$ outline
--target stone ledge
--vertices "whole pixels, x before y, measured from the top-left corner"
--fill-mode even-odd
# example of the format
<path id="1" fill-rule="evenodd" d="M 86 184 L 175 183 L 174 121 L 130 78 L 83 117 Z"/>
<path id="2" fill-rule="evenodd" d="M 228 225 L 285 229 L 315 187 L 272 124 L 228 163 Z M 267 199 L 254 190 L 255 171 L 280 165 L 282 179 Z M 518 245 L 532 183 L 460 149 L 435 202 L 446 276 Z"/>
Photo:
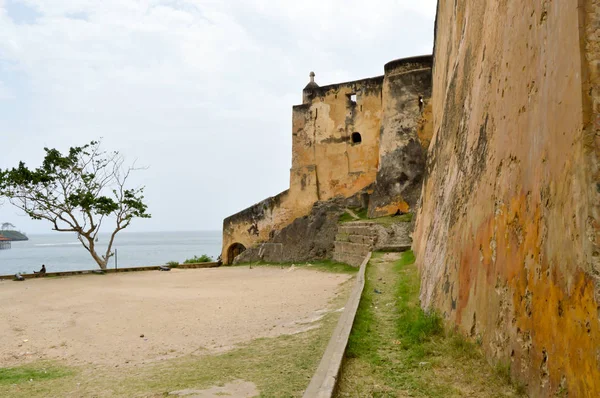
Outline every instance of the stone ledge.
<path id="1" fill-rule="evenodd" d="M 58 277 L 93 274 L 99 274 L 101 270 L 85 270 L 75 271 L 53 272 L 49 272 L 42 276 L 33 273 L 29 274 L 19 274 L 26 279 L 30 279 L 39 277 L 43 278 L 54 277 Z M 131 267 L 112 269 L 108 269 L 103 272 L 106 274 L 115 273 L 159 270 L 161 266 L 143 266 L 141 267 Z M 205 263 L 183 264 L 171 268 L 175 269 L 186 269 L 209 268 L 219 267 L 219 262 L 209 262 Z M 0 275 L 0 280 L 14 280 L 14 274 L 10 275 Z"/>
<path id="2" fill-rule="evenodd" d="M 364 255 L 359 255 L 347 253 L 334 253 L 333 257 L 334 261 L 335 261 L 348 264 L 354 267 L 356 267 L 360 266 L 364 258 Z"/>
<path id="3" fill-rule="evenodd" d="M 371 245 L 369 244 L 358 243 L 346 242 L 341 242 L 338 241 L 334 242 L 335 248 L 335 253 L 342 253 L 353 254 L 363 256 L 371 250 Z"/>
<path id="4" fill-rule="evenodd" d="M 364 258 L 360 266 L 355 285 L 347 302 L 343 312 L 331 337 L 325 352 L 315 373 L 314 374 L 308 387 L 304 393 L 303 398 L 331 398 L 336 388 L 343 358 L 348 342 L 349 337 L 360 301 L 365 283 L 365 271 L 372 254 L 369 252 Z"/>
<path id="5" fill-rule="evenodd" d="M 380 247 L 377 247 L 377 251 L 386 252 L 404 252 L 410 250 L 412 246 L 410 243 L 406 243 L 408 244 L 400 245 L 388 245 Z"/>

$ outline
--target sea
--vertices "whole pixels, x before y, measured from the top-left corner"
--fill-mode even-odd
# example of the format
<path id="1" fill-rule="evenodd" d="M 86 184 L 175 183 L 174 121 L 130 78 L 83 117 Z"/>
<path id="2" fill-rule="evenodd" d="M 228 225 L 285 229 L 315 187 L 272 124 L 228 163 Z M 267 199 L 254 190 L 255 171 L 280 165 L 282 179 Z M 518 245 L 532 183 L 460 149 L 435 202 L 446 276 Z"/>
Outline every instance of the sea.
<path id="1" fill-rule="evenodd" d="M 124 231 L 117 234 L 113 247 L 117 254 L 109 260 L 108 268 L 115 268 L 162 265 L 170 261 L 182 262 L 187 259 L 205 254 L 216 259 L 221 251 L 222 236 L 220 231 L 170 232 L 145 232 L 141 233 Z M 29 241 L 13 241 L 11 249 L 0 250 L 0 275 L 12 275 L 18 272 L 23 273 L 31 273 L 40 269 L 42 264 L 46 265 L 47 272 L 71 271 L 76 270 L 91 270 L 99 268 L 88 252 L 77 239 L 76 235 L 72 233 L 55 232 L 50 234 L 28 235 Z M 98 235 L 99 253 L 103 253 L 108 243 L 109 233 Z"/>

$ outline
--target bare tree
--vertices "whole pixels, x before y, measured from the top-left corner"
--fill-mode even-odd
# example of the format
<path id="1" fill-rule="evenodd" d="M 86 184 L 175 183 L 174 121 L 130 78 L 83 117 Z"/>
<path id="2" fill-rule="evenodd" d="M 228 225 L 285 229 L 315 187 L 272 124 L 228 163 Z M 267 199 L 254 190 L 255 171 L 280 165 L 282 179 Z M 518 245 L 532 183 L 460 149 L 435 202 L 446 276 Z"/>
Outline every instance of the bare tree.
<path id="1" fill-rule="evenodd" d="M 129 226 L 134 218 L 151 218 L 143 201 L 143 187 L 128 189 L 126 183 L 132 171 L 139 170 L 134 166 L 124 166 L 124 159 L 120 153 L 101 151 L 99 141 L 94 141 L 81 147 L 72 147 L 65 156 L 55 149 L 44 148 L 46 153 L 42 166 L 36 169 L 29 169 L 22 161 L 17 168 L 0 170 L 0 195 L 8 198 L 11 203 L 21 209 L 33 219 L 44 219 L 51 222 L 54 230 L 62 232 L 76 232 L 79 240 L 101 269 L 106 269 L 108 261 L 113 255 L 112 248 L 116 234 Z M 98 254 L 96 244 L 98 233 L 103 222 L 108 219 L 114 219 L 115 226 L 110 236 L 105 253 Z"/>

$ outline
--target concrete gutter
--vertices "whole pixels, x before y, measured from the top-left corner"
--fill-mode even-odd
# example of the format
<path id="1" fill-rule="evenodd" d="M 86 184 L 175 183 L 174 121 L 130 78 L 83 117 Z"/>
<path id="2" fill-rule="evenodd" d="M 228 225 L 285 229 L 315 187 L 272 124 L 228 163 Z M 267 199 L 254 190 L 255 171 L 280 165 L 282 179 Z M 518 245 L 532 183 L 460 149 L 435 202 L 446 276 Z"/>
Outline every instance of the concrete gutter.
<path id="1" fill-rule="evenodd" d="M 28 279 L 40 277 L 44 278 L 51 277 L 59 277 L 100 273 L 98 268 L 97 270 L 84 270 L 76 271 L 54 272 L 47 272 L 43 277 L 38 274 L 21 274 L 22 278 Z M 132 267 L 113 269 L 107 269 L 103 272 L 107 274 L 114 273 L 146 271 L 150 271 L 159 270 L 161 266 L 143 266 L 141 267 Z M 205 263 L 181 264 L 171 269 L 185 269 L 208 268 L 212 268 L 220 266 L 218 262 L 209 262 Z M 10 275 L 0 275 L 0 280 L 10 280 L 14 279 L 14 274 Z"/>
<path id="2" fill-rule="evenodd" d="M 371 257 L 371 252 L 366 256 L 361 265 L 358 273 L 356 283 L 347 302 L 344 310 L 332 335 L 325 352 L 315 373 L 312 378 L 310 383 L 302 398 L 331 398 L 336 388 L 343 358 L 364 287 L 365 283 L 365 274 L 366 266 Z"/>

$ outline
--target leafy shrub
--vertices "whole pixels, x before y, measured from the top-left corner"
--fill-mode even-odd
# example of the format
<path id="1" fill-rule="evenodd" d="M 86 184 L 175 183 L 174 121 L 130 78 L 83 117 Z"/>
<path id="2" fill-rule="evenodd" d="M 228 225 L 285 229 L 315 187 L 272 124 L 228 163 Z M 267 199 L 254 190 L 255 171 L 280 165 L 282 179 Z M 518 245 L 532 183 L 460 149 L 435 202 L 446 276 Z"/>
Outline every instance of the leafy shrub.
<path id="1" fill-rule="evenodd" d="M 178 266 L 179 264 L 179 262 L 177 261 L 170 261 L 166 263 L 166 265 L 172 268 L 174 268 Z"/>
<path id="2" fill-rule="evenodd" d="M 187 259 L 182 263 L 186 264 L 202 263 L 207 262 L 212 262 L 214 261 L 213 258 L 205 254 L 204 254 L 200 256 L 194 256 L 193 258 Z"/>

